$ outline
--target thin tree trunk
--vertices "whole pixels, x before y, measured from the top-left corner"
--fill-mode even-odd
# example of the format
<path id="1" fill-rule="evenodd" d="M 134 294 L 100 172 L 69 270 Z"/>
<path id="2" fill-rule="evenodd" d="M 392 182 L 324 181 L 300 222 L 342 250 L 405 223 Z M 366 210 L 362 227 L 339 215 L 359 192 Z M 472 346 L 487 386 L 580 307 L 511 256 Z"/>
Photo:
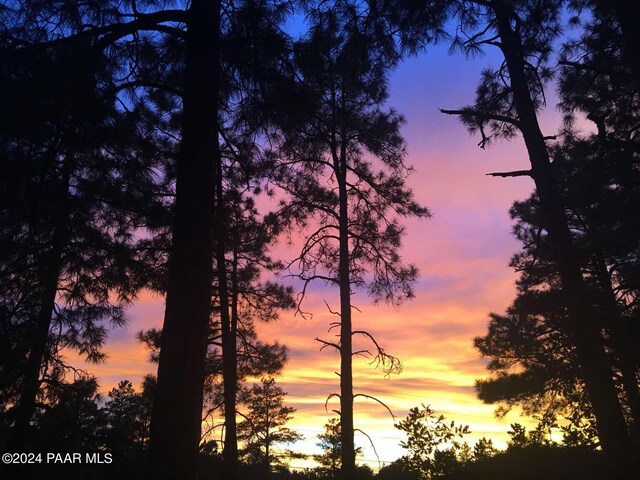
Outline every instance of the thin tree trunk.
<path id="1" fill-rule="evenodd" d="M 565 327 L 574 340 L 583 378 L 596 420 L 599 437 L 604 451 L 613 459 L 622 461 L 629 450 L 628 434 L 624 418 L 612 377 L 611 361 L 606 355 L 596 313 L 584 299 L 588 298 L 582 276 L 578 254 L 570 234 L 554 174 L 552 169 L 543 135 L 539 126 L 535 108 L 524 71 L 524 63 L 519 42 L 511 27 L 509 9 L 502 0 L 495 0 L 492 4 L 496 17 L 501 46 L 509 72 L 514 102 L 532 167 L 532 173 L 549 237 L 552 243 L 554 258 L 557 264 L 570 315 L 572 320 Z"/>
<path id="2" fill-rule="evenodd" d="M 341 468 L 341 476 L 343 480 L 352 480 L 355 473 L 354 423 L 353 400 L 352 344 L 352 330 L 350 268 L 349 233 L 348 224 L 349 220 L 346 178 L 347 172 L 346 163 L 345 138 L 343 134 L 342 144 L 336 176 L 338 180 L 339 196 L 339 277 L 340 299 L 340 355 L 341 359 L 340 378 L 340 412 L 342 461 Z"/>
<path id="3" fill-rule="evenodd" d="M 269 428 L 269 413 L 268 402 L 267 404 L 267 430 L 265 438 L 265 480 L 269 480 L 270 476 L 270 464 L 271 460 L 270 457 L 270 444 L 271 442 Z M 269 399 L 266 400 L 269 402 Z"/>
<path id="4" fill-rule="evenodd" d="M 174 480 L 195 478 L 197 455 L 200 439 L 208 323 L 211 309 L 212 265 L 212 201 L 214 181 L 213 161 L 219 161 L 219 153 L 215 147 L 217 125 L 220 0 L 192 0 L 188 13 L 186 41 L 186 59 L 182 135 L 177 171 L 175 211 L 165 313 L 158 370 L 158 385 L 152 418 L 150 440 L 150 478 Z"/>
<path id="5" fill-rule="evenodd" d="M 236 328 L 233 324 L 229 309 L 230 305 L 229 298 L 228 280 L 225 255 L 227 230 L 222 177 L 222 166 L 219 161 L 216 166 L 217 171 L 216 182 L 216 204 L 217 228 L 216 249 L 221 325 L 223 366 L 223 381 L 225 440 L 223 450 L 223 463 L 225 480 L 234 480 L 238 478 L 238 454 L 236 412 L 237 364 Z"/>
<path id="6" fill-rule="evenodd" d="M 40 306 L 31 337 L 31 346 L 24 370 L 20 397 L 14 412 L 14 423 L 9 444 L 9 451 L 19 452 L 24 451 L 29 430 L 30 422 L 34 412 L 36 399 L 40 388 L 40 374 L 49 338 L 49 332 L 57 295 L 59 279 L 62 267 L 62 255 L 68 239 L 68 213 L 67 209 L 68 195 L 71 167 L 71 158 L 66 158 L 62 167 L 62 177 L 57 194 L 51 247 L 42 260 L 39 274 L 40 294 Z"/>

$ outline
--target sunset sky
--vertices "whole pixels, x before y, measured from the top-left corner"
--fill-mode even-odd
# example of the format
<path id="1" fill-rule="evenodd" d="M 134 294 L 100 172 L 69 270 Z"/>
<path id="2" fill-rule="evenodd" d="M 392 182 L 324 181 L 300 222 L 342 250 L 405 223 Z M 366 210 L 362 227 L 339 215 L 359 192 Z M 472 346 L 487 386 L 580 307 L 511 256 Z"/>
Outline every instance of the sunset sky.
<path id="1" fill-rule="evenodd" d="M 372 306 L 363 293 L 355 294 L 352 301 L 361 311 L 354 314 L 354 328 L 367 328 L 388 352 L 402 359 L 404 372 L 388 378 L 359 359 L 354 372 L 355 391 L 374 395 L 386 403 L 400 420 L 410 408 L 424 403 L 457 423 L 468 424 L 471 429 L 470 443 L 483 436 L 491 437 L 497 446 L 504 446 L 510 422 L 521 421 L 515 412 L 502 421 L 494 418 L 494 406 L 482 404 L 475 396 L 474 380 L 485 376 L 485 362 L 471 344 L 474 336 L 485 334 L 489 311 L 503 312 L 514 296 L 514 273 L 508 266 L 509 258 L 520 247 L 511 234 L 511 222 L 507 213 L 512 201 L 525 198 L 534 186 L 529 178 L 504 179 L 485 176 L 487 172 L 527 169 L 528 163 L 521 139 L 499 143 L 483 151 L 456 118 L 441 114 L 437 108 L 455 108 L 471 103 L 481 68 L 496 63 L 496 51 L 474 61 L 448 56 L 446 44 L 405 62 L 392 74 L 390 105 L 406 116 L 407 123 L 402 129 L 408 145 L 408 162 L 416 169 L 409 182 L 419 200 L 433 212 L 432 220 L 405 222 L 407 230 L 402 251 L 403 259 L 418 266 L 422 275 L 415 287 L 415 299 L 395 310 L 384 305 Z M 298 409 L 291 425 L 307 438 L 293 447 L 306 453 L 317 452 L 316 437 L 333 413 L 324 410 L 326 396 L 338 390 L 338 354 L 327 350 L 320 352 L 315 337 L 326 337 L 331 317 L 323 302 L 338 307 L 338 291 L 315 285 L 303 309 L 314 314 L 312 320 L 286 313 L 278 323 L 259 326 L 259 334 L 264 341 L 280 341 L 289 347 L 289 362 L 277 381 L 288 393 L 288 404 Z M 138 386 L 144 374 L 156 371 L 143 347 L 134 338 L 138 330 L 162 326 L 164 299 L 144 292 L 128 312 L 128 327 L 113 331 L 107 343 L 108 363 L 83 367 L 98 376 L 102 393 L 107 393 L 119 380 L 128 379 Z M 403 453 L 397 443 L 403 438 L 385 409 L 371 401 L 356 402 L 356 427 L 366 431 L 373 439 L 381 461 L 391 462 Z M 560 118 L 552 103 L 542 116 L 544 134 L 555 134 Z M 364 436 L 356 434 L 357 444 L 363 448 L 362 461 L 377 469 L 376 457 Z"/>

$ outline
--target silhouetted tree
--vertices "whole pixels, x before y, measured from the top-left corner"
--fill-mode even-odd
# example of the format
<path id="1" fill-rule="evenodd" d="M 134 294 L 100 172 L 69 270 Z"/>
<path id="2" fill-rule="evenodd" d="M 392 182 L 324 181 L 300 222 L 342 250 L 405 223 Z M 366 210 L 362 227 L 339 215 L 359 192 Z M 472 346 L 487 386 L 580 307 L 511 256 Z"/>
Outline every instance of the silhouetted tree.
<path id="1" fill-rule="evenodd" d="M 23 450 L 36 400 L 48 370 L 62 361 L 59 352 L 66 348 L 74 349 L 95 362 L 104 358 L 100 348 L 107 334 L 107 324 L 122 325 L 124 308 L 141 286 L 140 265 L 136 258 L 136 235 L 155 202 L 153 195 L 154 139 L 145 127 L 137 125 L 137 115 L 117 109 L 115 97 L 108 90 L 111 80 L 108 59 L 79 42 L 62 48 L 58 46 L 28 52 L 19 49 L 2 57 L 2 108 L 15 122 L 2 122 L 0 136 L 2 156 L 0 192 L 1 215 L 0 298 L 4 333 L 18 336 L 8 345 L 11 361 L 19 365 L 11 379 L 14 403 L 12 445 L 16 450 Z M 2 49 L 8 48 L 14 40 L 4 31 Z"/>
<path id="2" fill-rule="evenodd" d="M 97 433 L 100 426 L 104 424 L 104 418 L 98 406 L 98 385 L 96 379 L 82 372 L 78 372 L 73 382 L 66 382 L 61 379 L 55 386 L 47 391 L 47 403 L 48 407 L 38 411 L 35 422 L 36 430 L 33 434 L 36 445 L 34 451 L 68 452 L 91 451 L 98 451 L 102 443 Z"/>
<path id="3" fill-rule="evenodd" d="M 212 133 L 216 131 L 218 88 L 218 39 L 220 3 L 197 0 L 190 3 L 188 10 L 164 8 L 173 2 L 91 2 L 78 9 L 66 2 L 18 2 L 10 13 L 14 24 L 9 31 L 13 35 L 19 27 L 26 35 L 10 37 L 12 44 L 30 52 L 53 46 L 67 46 L 77 41 L 87 41 L 94 51 L 106 52 L 116 58 L 133 59 L 131 63 L 124 62 L 122 88 L 159 88 L 155 78 L 141 77 L 136 69 L 136 53 L 147 49 L 155 40 L 173 36 L 184 39 L 186 46 L 184 84 L 182 91 L 183 108 L 179 156 L 177 169 L 171 260 L 168 269 L 167 305 L 164 332 L 166 338 L 159 365 L 159 381 L 151 440 L 152 465 L 158 478 L 192 478 L 199 436 L 200 409 L 204 374 L 205 340 L 210 309 L 212 212 L 210 206 L 214 174 L 213 161 L 217 158 Z M 31 22 L 35 19 L 42 19 L 41 25 L 50 27 L 48 35 Z"/>
<path id="4" fill-rule="evenodd" d="M 459 33 L 454 40 L 454 46 L 472 54 L 488 44 L 498 46 L 505 59 L 500 68 L 483 72 L 482 82 L 476 93 L 475 105 L 456 110 L 442 110 L 446 113 L 459 115 L 470 128 L 482 134 L 481 146 L 494 137 L 510 137 L 519 132 L 524 138 L 532 168 L 526 172 L 509 172 L 497 174 L 501 176 L 530 175 L 535 182 L 544 228 L 548 232 L 553 255 L 557 264 L 569 318 L 562 326 L 575 346 L 586 389 L 590 398 L 604 450 L 614 457 L 623 459 L 629 447 L 626 425 L 613 381 L 611 365 L 604 348 L 598 316 L 587 300 L 588 290 L 583 280 L 580 265 L 580 254 L 568 225 L 557 177 L 552 167 L 545 137 L 541 131 L 536 112 L 544 104 L 544 82 L 551 75 L 547 63 L 559 30 L 561 1 L 525 2 L 510 3 L 500 0 L 490 2 L 460 2 L 456 8 L 461 21 Z"/>
<path id="5" fill-rule="evenodd" d="M 637 168 L 640 148 L 636 131 L 640 109 L 637 101 L 640 84 L 633 81 L 633 59 L 627 55 L 624 36 L 621 28 L 606 9 L 595 8 L 593 14 L 584 26 L 585 35 L 565 45 L 559 79 L 561 101 L 560 105 L 565 113 L 565 123 L 572 127 L 578 115 L 583 114 L 597 127 L 597 135 L 584 138 L 567 139 L 558 151 L 566 180 L 568 206 L 574 211 L 572 225 L 573 230 L 577 227 L 586 246 L 590 264 L 588 271 L 601 293 L 599 299 L 608 341 L 621 376 L 627 404 L 634 419 L 633 431 L 636 440 L 640 439 L 640 394 L 637 381 L 638 357 L 634 346 L 638 330 L 634 290 L 640 288 L 635 271 L 638 243 L 638 219 L 634 212 L 638 196 Z M 586 188 L 594 193 L 589 195 Z"/>
<path id="6" fill-rule="evenodd" d="M 211 307 L 213 210 L 212 198 L 220 155 L 215 133 L 217 129 L 220 16 L 220 1 L 193 0 L 186 12 L 185 57 L 183 108 L 179 159 L 177 164 L 175 208 L 172 236 L 172 249 L 169 261 L 166 307 L 158 369 L 158 383 L 151 428 L 151 470 L 157 478 L 193 478 L 195 473 L 195 457 L 200 440 L 203 383 L 205 375 L 206 338 Z"/>
<path id="7" fill-rule="evenodd" d="M 383 466 L 379 471 L 376 477 L 379 480 L 420 480 L 420 476 L 419 472 L 410 469 L 404 460 L 402 458 L 392 462 L 388 465 Z"/>
<path id="8" fill-rule="evenodd" d="M 622 34 L 622 41 L 620 44 L 625 63 L 629 66 L 635 81 L 636 87 L 640 89 L 640 35 L 637 30 L 634 19 L 637 19 L 640 15 L 640 8 L 636 2 L 627 2 L 623 0 L 588 0 L 583 2 L 575 2 L 579 4 L 585 4 L 592 7 L 595 16 L 608 17 L 617 22 Z"/>
<path id="9" fill-rule="evenodd" d="M 303 302 L 309 282 L 318 280 L 339 288 L 340 308 L 333 312 L 340 318 L 330 328 L 339 330 L 338 342 L 319 340 L 326 347 L 335 348 L 340 354 L 340 393 L 331 395 L 340 398 L 343 478 L 353 478 L 355 468 L 352 361 L 355 354 L 368 356 L 387 373 L 400 371 L 400 362 L 385 352 L 368 332 L 353 328 L 351 296 L 357 289 L 366 289 L 375 301 L 383 300 L 395 306 L 412 296 L 411 285 L 417 274 L 415 266 L 404 266 L 398 253 L 403 230 L 396 218 L 402 216 L 428 217 L 428 211 L 416 203 L 404 182 L 410 170 L 404 163 L 404 142 L 398 131 L 403 117 L 382 107 L 388 95 L 386 81 L 389 69 L 397 59 L 392 38 L 380 34 L 376 18 L 368 16 L 365 7 L 355 2 L 341 1 L 310 8 L 310 33 L 295 46 L 295 59 L 299 83 L 291 89 L 301 117 L 283 114 L 278 124 L 283 128 L 273 136 L 279 141 L 274 151 L 274 179 L 289 197 L 282 204 L 281 214 L 290 219 L 297 230 L 305 228 L 301 254 L 288 266 L 305 283 L 298 301 Z M 353 350 L 353 336 L 362 336 L 373 342 L 373 350 Z"/>
<path id="10" fill-rule="evenodd" d="M 491 457 L 495 455 L 498 451 L 493 445 L 492 440 L 483 437 L 474 444 L 473 449 L 473 461 L 480 461 Z"/>
<path id="11" fill-rule="evenodd" d="M 492 315 L 488 334 L 475 340 L 477 348 L 492 360 L 488 366 L 493 373 L 490 379 L 477 382 L 480 398 L 486 401 L 522 406 L 527 413 L 553 412 L 571 419 L 584 429 L 592 412 L 574 344 L 562 326 L 570 320 L 566 311 L 558 270 L 548 235 L 544 232 L 538 197 L 534 195 L 526 202 L 517 202 L 510 212 L 517 221 L 513 231 L 523 244 L 523 251 L 513 257 L 512 264 L 520 273 L 517 298 L 505 315 Z M 581 251 L 581 267 L 593 310 L 598 313 L 613 366 L 621 375 L 616 375 L 616 386 L 621 391 L 632 423 L 637 425 L 637 355 L 626 343 L 633 343 L 637 309 L 634 285 L 626 280 L 628 265 L 634 263 L 640 242 L 636 233 L 637 182 L 632 161 L 626 160 L 623 154 L 598 147 L 597 134 L 585 139 L 567 137 L 553 149 L 554 162 L 566 209 L 566 215 L 575 241 Z"/>
<path id="12" fill-rule="evenodd" d="M 339 478 L 342 460 L 341 434 L 340 419 L 336 417 L 330 419 L 324 426 L 324 431 L 317 437 L 319 441 L 317 445 L 323 450 L 322 454 L 313 455 L 313 459 L 320 465 L 319 469 L 323 470 L 328 478 L 335 479 Z M 361 449 L 356 447 L 356 455 L 361 454 Z"/>
<path id="13" fill-rule="evenodd" d="M 256 320 L 266 322 L 276 320 L 280 310 L 295 308 L 292 290 L 270 281 L 264 282 L 259 279 L 263 273 L 280 269 L 281 265 L 271 259 L 268 253 L 269 246 L 276 238 L 278 228 L 269 217 L 261 221 L 253 201 L 236 189 L 230 189 L 218 201 L 223 203 L 226 238 L 218 238 L 223 248 L 218 247 L 217 265 L 224 261 L 225 269 L 218 268 L 218 285 L 217 313 L 220 322 L 214 333 L 219 336 L 222 358 L 222 369 L 225 422 L 225 439 L 223 456 L 227 472 L 236 472 L 238 455 L 236 433 L 236 409 L 238 383 L 247 375 L 247 368 L 261 372 L 257 375 L 273 374 L 283 366 L 286 350 L 278 344 L 268 345 L 257 341 L 253 324 Z M 246 179 L 250 183 L 255 179 Z"/>
<path id="14" fill-rule="evenodd" d="M 409 451 L 408 455 L 402 457 L 401 460 L 407 470 L 417 472 L 419 477 L 427 479 L 438 478 L 454 470 L 458 463 L 457 455 L 462 446 L 461 439 L 470 432 L 468 425 L 455 425 L 454 421 L 448 422 L 443 415 L 436 415 L 430 407 L 422 405 L 422 408 L 415 407 L 410 410 L 406 418 L 394 426 L 406 434 L 407 439 L 400 442 L 400 446 Z"/>
<path id="15" fill-rule="evenodd" d="M 145 456 L 148 445 L 151 414 L 155 384 L 155 377 L 145 377 L 141 392 L 136 392 L 130 382 L 126 380 L 122 381 L 108 393 L 108 399 L 101 410 L 105 417 L 105 426 L 101 433 L 104 437 L 109 452 L 112 452 L 118 462 L 138 463 L 138 467 L 142 466 L 142 460 Z M 143 473 L 139 467 L 139 474 Z"/>
<path id="16" fill-rule="evenodd" d="M 276 385 L 275 381 L 272 377 L 262 379 L 260 384 L 254 384 L 251 390 L 244 400 L 248 408 L 248 412 L 244 419 L 238 426 L 238 438 L 246 443 L 241 454 L 251 462 L 263 465 L 263 472 L 264 478 L 268 479 L 273 465 L 282 465 L 287 453 L 279 450 L 274 451 L 274 448 L 280 445 L 290 444 L 302 439 L 302 435 L 284 426 L 293 418 L 294 408 L 283 405 L 286 394 L 282 388 Z"/>

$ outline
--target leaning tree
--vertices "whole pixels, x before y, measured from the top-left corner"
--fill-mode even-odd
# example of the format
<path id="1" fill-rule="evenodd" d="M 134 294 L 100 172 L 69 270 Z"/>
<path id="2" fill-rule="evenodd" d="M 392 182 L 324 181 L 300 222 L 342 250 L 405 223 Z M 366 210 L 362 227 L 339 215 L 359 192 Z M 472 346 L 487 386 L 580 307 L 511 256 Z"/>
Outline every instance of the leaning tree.
<path id="1" fill-rule="evenodd" d="M 523 136 L 532 168 L 527 171 L 498 173 L 504 177 L 526 175 L 534 180 L 544 227 L 548 234 L 553 257 L 557 265 L 566 307 L 570 314 L 562 327 L 575 346 L 581 369 L 581 374 L 594 412 L 603 449 L 613 457 L 623 459 L 629 448 L 627 429 L 613 379 L 611 361 L 606 352 L 601 334 L 601 323 L 597 310 L 587 301 L 588 289 L 581 270 L 580 253 L 569 227 L 557 176 L 552 165 L 547 142 L 551 139 L 543 135 L 537 114 L 545 102 L 544 83 L 552 76 L 549 63 L 560 28 L 562 0 L 550 0 L 541 2 L 493 0 L 489 2 L 481 1 L 459 1 L 452 8 L 460 23 L 452 46 L 470 54 L 478 53 L 486 45 L 497 46 L 505 59 L 498 68 L 484 71 L 476 95 L 475 104 L 456 110 L 442 110 L 446 113 L 458 115 L 469 128 L 480 133 L 482 147 L 493 138 L 509 138 L 518 133 Z"/>

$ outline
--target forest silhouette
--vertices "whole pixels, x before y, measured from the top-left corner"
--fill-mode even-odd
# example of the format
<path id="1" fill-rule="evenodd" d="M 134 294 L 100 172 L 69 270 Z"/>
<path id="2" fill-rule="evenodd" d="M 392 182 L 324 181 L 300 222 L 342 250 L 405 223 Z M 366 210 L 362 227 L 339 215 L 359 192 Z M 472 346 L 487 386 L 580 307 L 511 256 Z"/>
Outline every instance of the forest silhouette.
<path id="1" fill-rule="evenodd" d="M 78 478 L 364 480 L 632 478 L 640 463 L 640 301 L 640 3 L 615 0 L 335 0 L 331 1 L 227 0 L 6 0 L 0 6 L 0 360 L 0 478 Z M 512 204 L 513 234 L 521 245 L 509 264 L 517 273 L 516 296 L 505 312 L 491 313 L 486 334 L 468 341 L 488 361 L 486 376 L 476 381 L 477 401 L 496 405 L 499 416 L 515 408 L 538 422 L 533 428 L 512 423 L 506 450 L 498 449 L 488 437 L 469 444 L 469 428 L 422 403 L 399 418 L 374 393 L 359 390 L 353 360 L 363 356 L 382 377 L 402 373 L 402 360 L 385 349 L 385 337 L 355 324 L 354 295 L 399 308 L 414 297 L 419 268 L 401 255 L 406 221 L 428 221 L 432 214 L 411 188 L 403 115 L 388 104 L 390 74 L 404 61 L 440 44 L 449 45 L 451 54 L 473 57 L 497 50 L 499 65 L 482 71 L 472 104 L 440 110 L 458 118 L 479 141 L 480 148 L 517 137 L 524 141 L 530 169 L 489 173 L 500 178 L 529 177 L 536 187 L 530 197 Z M 332 322 L 316 347 L 338 354 L 336 391 L 317 407 L 335 412 L 316 439 L 321 455 L 295 450 L 302 435 L 287 425 L 296 415 L 277 379 L 289 359 L 286 345 L 258 335 L 258 323 L 275 322 L 287 310 L 315 322 L 306 308 L 311 291 L 322 290 Z M 162 329 L 137 329 L 157 374 L 146 376 L 139 387 L 124 379 L 106 395 L 99 395 L 98 378 L 65 357 L 70 351 L 92 364 L 109 361 L 103 350 L 110 331 L 126 323 L 125 312 L 144 290 L 166 299 Z M 391 414 L 405 455 L 375 471 L 362 461 L 356 433 L 375 446 L 377 440 L 356 424 L 354 399 L 365 399 Z M 539 114 L 555 88 L 564 123 L 554 136 L 543 135 Z M 289 245 L 286 257 L 273 254 L 276 243 Z M 292 459 L 307 459 L 309 468 L 290 468 Z"/>

